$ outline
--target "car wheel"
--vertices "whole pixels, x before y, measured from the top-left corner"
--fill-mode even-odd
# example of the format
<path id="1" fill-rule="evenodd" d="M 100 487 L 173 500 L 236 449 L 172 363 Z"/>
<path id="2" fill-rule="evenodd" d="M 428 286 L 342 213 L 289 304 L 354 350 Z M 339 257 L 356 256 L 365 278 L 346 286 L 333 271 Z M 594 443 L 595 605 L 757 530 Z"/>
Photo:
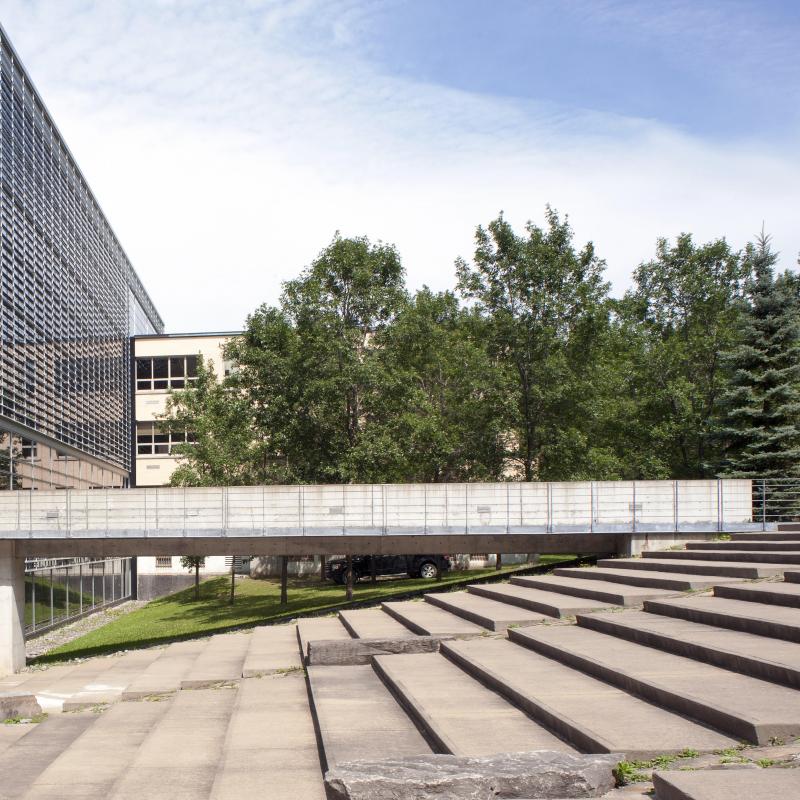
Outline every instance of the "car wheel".
<path id="1" fill-rule="evenodd" d="M 422 579 L 433 579 L 438 577 L 439 573 L 438 567 L 432 562 L 425 562 L 419 566 L 419 574 Z"/>

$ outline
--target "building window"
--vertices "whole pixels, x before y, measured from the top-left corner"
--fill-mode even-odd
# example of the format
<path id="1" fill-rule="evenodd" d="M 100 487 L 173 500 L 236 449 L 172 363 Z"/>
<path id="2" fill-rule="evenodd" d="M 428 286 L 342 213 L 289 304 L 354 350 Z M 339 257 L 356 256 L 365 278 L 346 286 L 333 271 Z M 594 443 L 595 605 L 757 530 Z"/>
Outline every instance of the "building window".
<path id="1" fill-rule="evenodd" d="M 155 423 L 149 422 L 137 423 L 136 431 L 137 449 L 137 455 L 171 455 L 175 445 L 193 442 L 197 439 L 192 432 L 163 432 Z"/>
<path id="2" fill-rule="evenodd" d="M 198 356 L 193 355 L 153 358 L 136 358 L 136 379 L 137 391 L 143 391 L 177 389 L 182 389 L 197 379 Z"/>
<path id="3" fill-rule="evenodd" d="M 172 556 L 156 556 L 156 568 L 163 568 L 170 569 L 172 566 Z"/>

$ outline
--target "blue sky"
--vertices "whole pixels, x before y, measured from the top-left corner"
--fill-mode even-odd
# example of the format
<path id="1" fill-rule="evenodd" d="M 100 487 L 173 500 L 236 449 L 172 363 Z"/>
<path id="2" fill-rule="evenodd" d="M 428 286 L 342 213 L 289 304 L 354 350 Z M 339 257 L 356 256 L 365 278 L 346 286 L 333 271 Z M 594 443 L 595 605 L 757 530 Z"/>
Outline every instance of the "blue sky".
<path id="1" fill-rule="evenodd" d="M 338 231 L 396 243 L 412 286 L 452 287 L 454 258 L 471 255 L 473 228 L 503 210 L 515 225 L 541 219 L 546 202 L 569 214 L 579 242 L 593 239 L 617 294 L 625 289 L 634 266 L 654 253 L 655 238 L 690 231 L 703 241 L 725 235 L 738 248 L 766 223 L 787 268 L 795 265 L 800 245 L 798 189 L 800 185 L 800 2 L 571 0 L 130 0 L 0 0 L 0 18 L 171 331 L 238 328 L 257 303 L 277 301 L 282 281 L 295 276 Z"/>

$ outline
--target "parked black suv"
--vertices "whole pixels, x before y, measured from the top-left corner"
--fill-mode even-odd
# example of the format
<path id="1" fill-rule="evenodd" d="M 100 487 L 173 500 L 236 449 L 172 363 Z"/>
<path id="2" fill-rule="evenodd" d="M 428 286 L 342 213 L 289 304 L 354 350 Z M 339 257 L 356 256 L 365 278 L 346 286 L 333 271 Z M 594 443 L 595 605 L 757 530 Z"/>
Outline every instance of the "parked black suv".
<path id="1" fill-rule="evenodd" d="M 372 575 L 372 564 L 374 559 L 376 575 L 395 575 L 406 574 L 410 577 L 435 578 L 452 567 L 448 556 L 440 555 L 357 555 L 352 558 L 354 577 L 354 581 Z M 346 558 L 335 558 L 326 563 L 326 573 L 327 577 L 340 584 L 346 583 Z"/>

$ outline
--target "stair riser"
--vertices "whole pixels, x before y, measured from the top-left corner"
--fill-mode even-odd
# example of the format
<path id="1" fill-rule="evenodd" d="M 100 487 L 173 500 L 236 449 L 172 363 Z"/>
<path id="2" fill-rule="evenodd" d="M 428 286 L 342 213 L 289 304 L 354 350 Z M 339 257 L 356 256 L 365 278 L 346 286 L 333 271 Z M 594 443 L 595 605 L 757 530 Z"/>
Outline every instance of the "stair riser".
<path id="1" fill-rule="evenodd" d="M 701 645 L 677 640 L 671 637 L 662 636 L 655 632 L 634 629 L 624 625 L 616 625 L 613 621 L 591 615 L 579 615 L 576 620 L 579 626 L 667 652 L 701 661 L 726 669 L 800 690 L 800 669 L 795 670 Z"/>
<path id="2" fill-rule="evenodd" d="M 471 586 L 467 588 L 471 593 L 511 605 L 537 612 L 556 618 L 562 618 L 570 614 L 563 614 L 559 608 L 550 604 L 533 600 L 528 598 L 495 595 L 491 593 L 491 589 L 485 589 L 481 586 Z"/>
<path id="3" fill-rule="evenodd" d="M 713 542 L 703 542 L 687 543 L 686 548 L 691 551 L 716 550 L 733 550 L 741 552 L 775 551 L 796 552 L 800 552 L 800 541 L 794 541 L 790 542 L 782 541 L 766 541 L 762 542 L 742 541 L 735 541 Z"/>
<path id="4" fill-rule="evenodd" d="M 752 589 L 746 586 L 714 586 L 714 596 L 724 598 L 791 607 L 800 608 L 800 595 L 793 596 L 778 592 L 760 591 Z"/>
<path id="5" fill-rule="evenodd" d="M 759 744 L 768 744 L 771 737 L 792 735 L 794 730 L 778 725 L 760 726 L 711 706 L 663 689 L 616 670 L 602 666 L 594 661 L 566 651 L 538 640 L 528 639 L 517 635 L 512 628 L 508 633 L 510 639 L 541 654 L 607 682 L 664 708 L 687 716 L 748 742 Z"/>
<path id="6" fill-rule="evenodd" d="M 784 573 L 784 580 L 787 582 L 796 583 L 800 583 L 800 571 L 798 572 L 788 572 Z"/>
<path id="7" fill-rule="evenodd" d="M 573 572 L 568 569 L 555 569 L 552 574 L 559 576 L 618 583 L 625 585 L 647 588 L 654 588 L 678 591 L 687 591 L 697 587 L 688 581 L 677 579 L 673 580 L 666 578 L 649 578 L 641 576 L 631 576 L 631 577 L 599 573 L 595 575 L 596 570 L 588 569 Z"/>
<path id="8" fill-rule="evenodd" d="M 637 570 L 649 570 L 664 572 L 676 572 L 688 574 L 707 575 L 725 577 L 740 577 L 746 579 L 755 579 L 776 574 L 781 571 L 775 569 L 745 566 L 727 566 L 722 562 L 718 565 L 700 567 L 696 565 L 683 564 L 678 560 L 664 564 L 650 564 L 647 559 L 637 559 L 637 563 L 628 562 L 622 563 L 615 560 L 598 561 L 598 566 Z"/>
<path id="9" fill-rule="evenodd" d="M 681 619 L 693 622 L 731 629 L 743 632 L 800 643 L 800 628 L 763 620 L 747 619 L 715 613 L 701 609 L 678 606 L 674 606 L 656 601 L 647 601 L 644 605 L 644 610 L 648 612 Z"/>
<path id="10" fill-rule="evenodd" d="M 682 551 L 647 551 L 642 554 L 643 559 L 653 558 L 664 559 L 688 560 L 726 561 L 768 564 L 772 563 L 787 564 L 800 564 L 800 552 L 760 552 L 754 551 L 744 553 L 740 551 L 721 552 L 717 551 L 694 551 L 684 550 Z"/>
<path id="11" fill-rule="evenodd" d="M 761 540 L 780 541 L 795 541 L 800 542 L 800 531 L 796 532 L 769 531 L 767 532 L 743 533 L 731 533 L 731 541 L 757 541 Z"/>
<path id="12" fill-rule="evenodd" d="M 524 578 L 512 578 L 511 583 L 522 587 L 538 589 L 607 603 L 619 606 L 630 606 L 641 605 L 643 597 L 628 597 L 607 591 L 593 589 L 590 585 L 585 588 L 552 584 L 545 581 L 538 581 L 534 579 L 528 580 Z"/>
<path id="13" fill-rule="evenodd" d="M 425 595 L 425 601 L 442 609 L 454 615 L 462 618 L 493 631 L 501 631 L 506 629 L 507 625 L 488 618 L 473 611 L 456 606 L 448 604 L 445 599 L 437 595 Z"/>

